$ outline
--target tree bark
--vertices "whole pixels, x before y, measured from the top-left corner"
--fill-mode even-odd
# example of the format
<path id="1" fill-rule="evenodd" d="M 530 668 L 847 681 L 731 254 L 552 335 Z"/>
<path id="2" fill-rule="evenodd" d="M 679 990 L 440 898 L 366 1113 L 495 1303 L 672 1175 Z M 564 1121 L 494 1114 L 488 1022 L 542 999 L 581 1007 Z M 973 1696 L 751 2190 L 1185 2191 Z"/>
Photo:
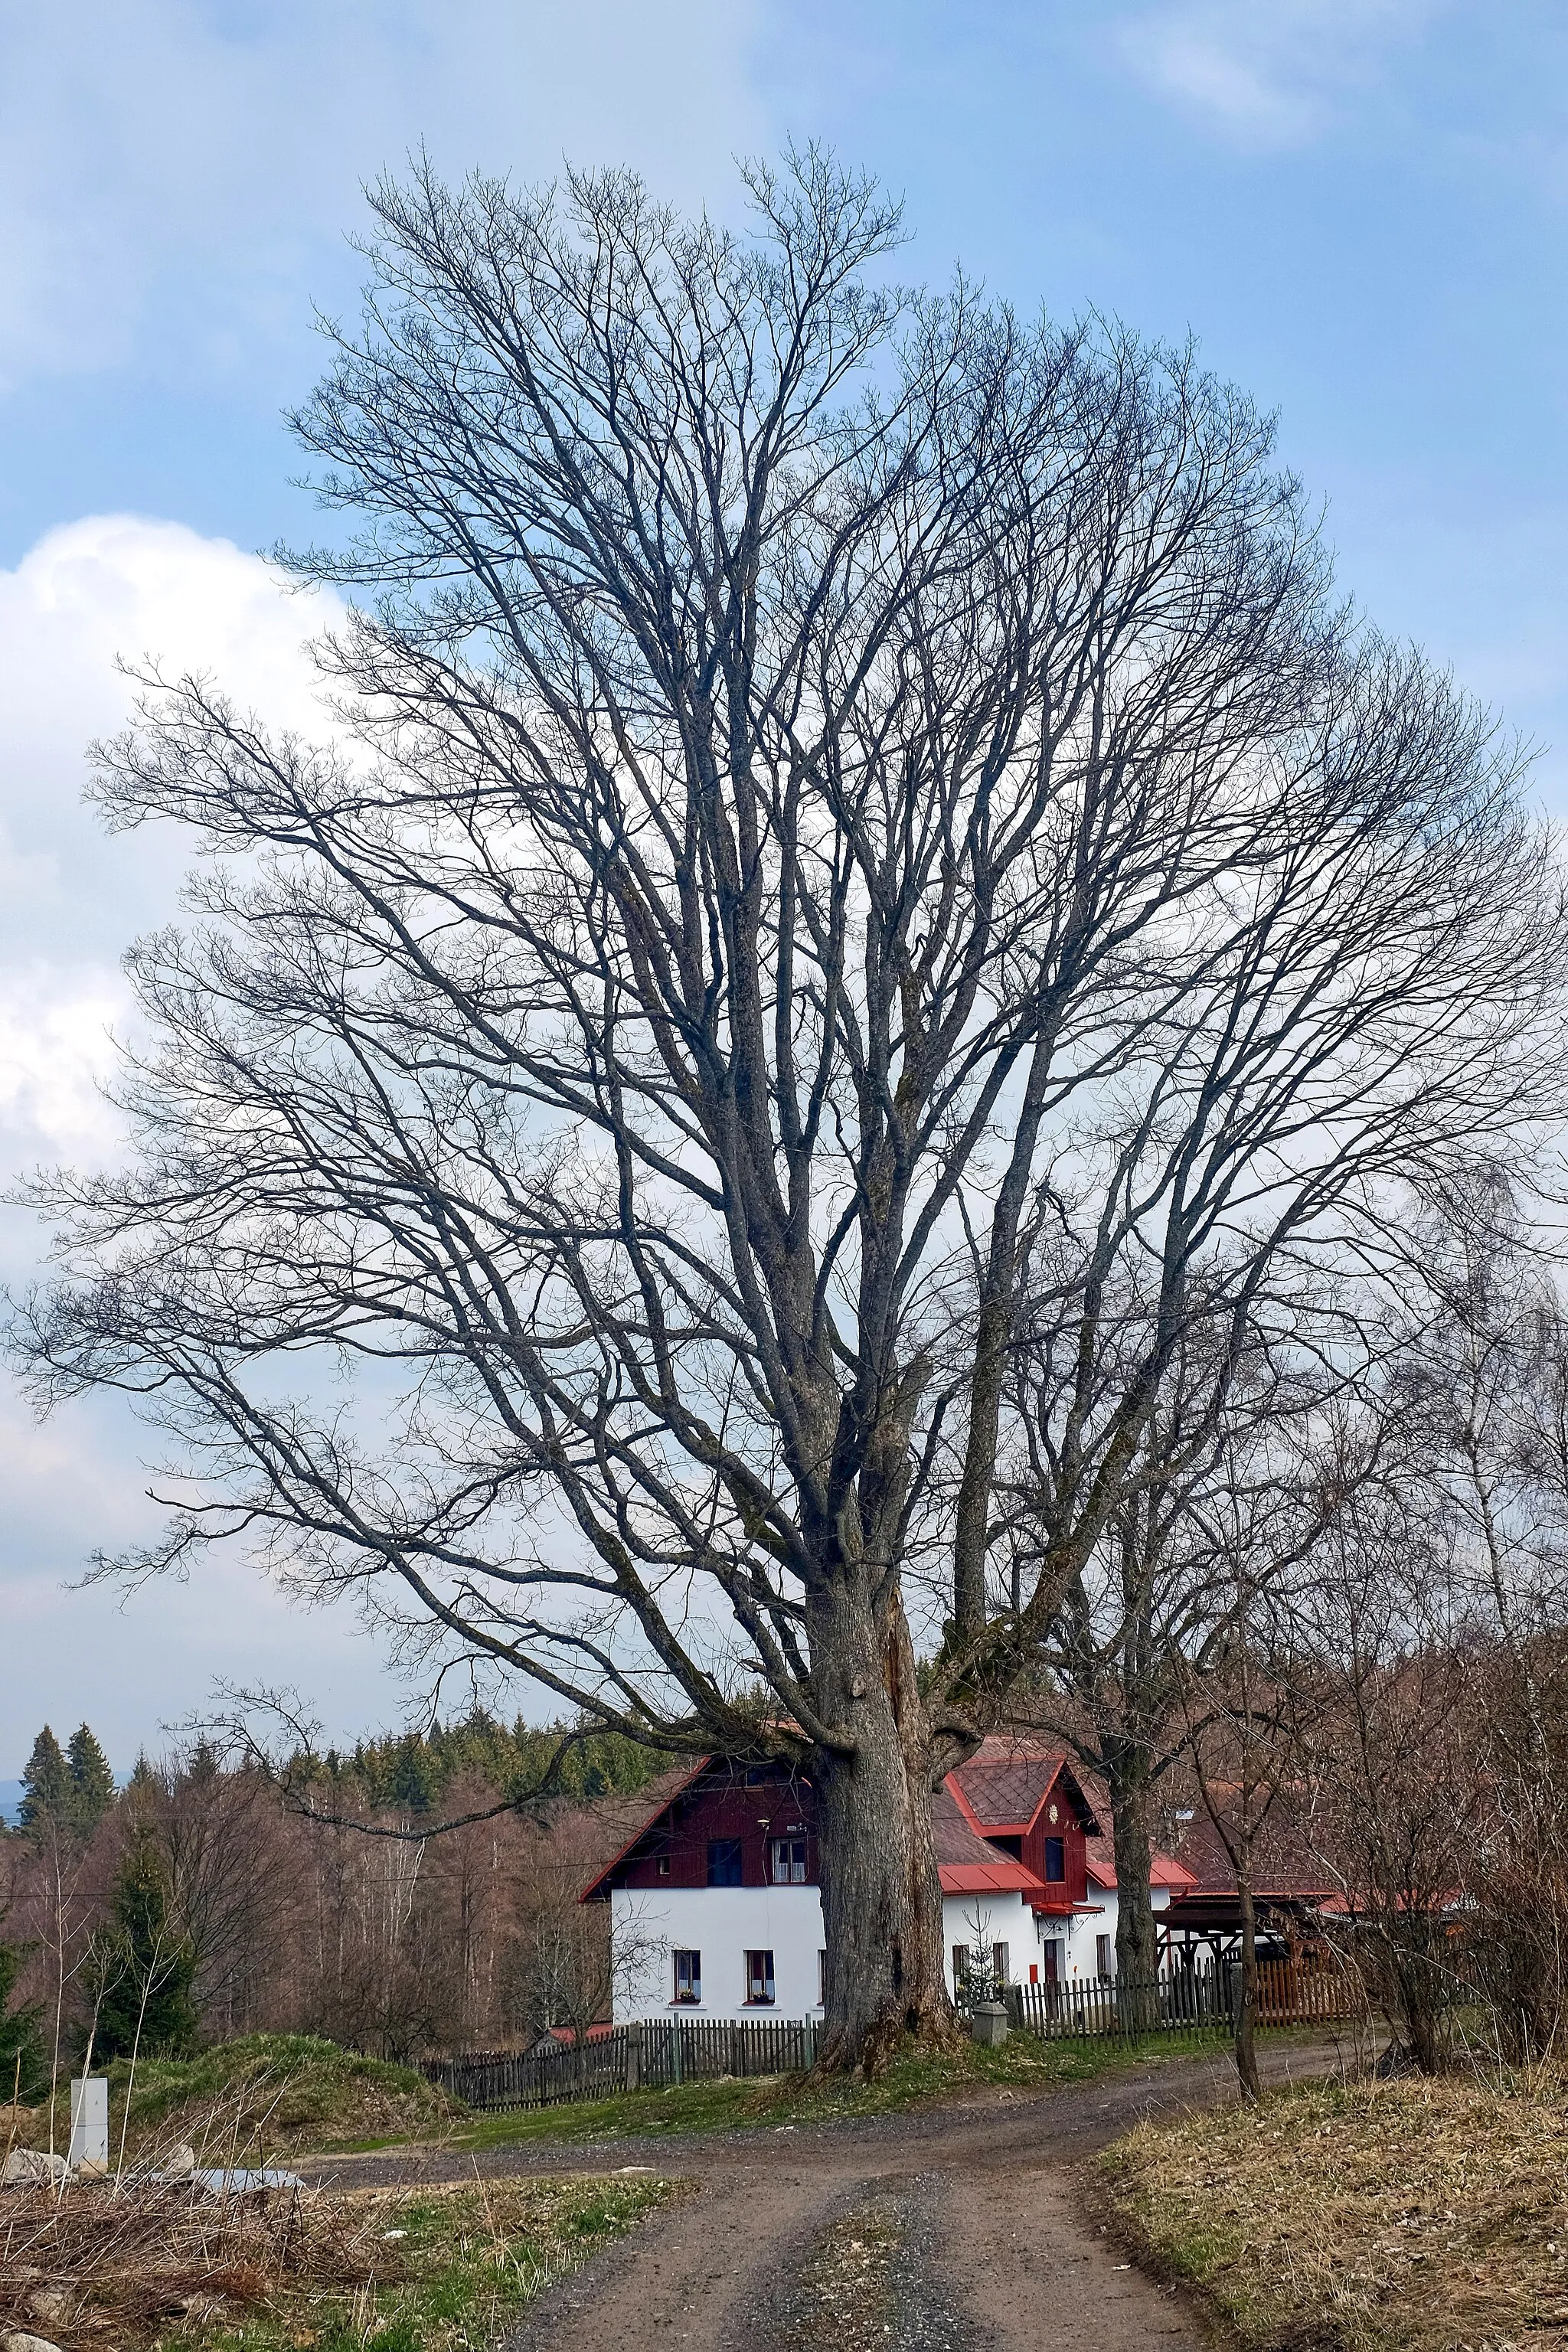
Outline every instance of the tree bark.
<path id="1" fill-rule="evenodd" d="M 824 2032 L 816 2063 L 821 2069 L 879 2071 L 906 2036 L 946 2047 L 958 2038 L 943 1970 L 942 1894 L 931 1827 L 930 1742 L 906 1619 L 895 1593 L 886 1623 L 879 1629 L 871 1610 L 839 1592 L 829 1601 L 835 1622 L 816 1654 L 829 1659 L 842 1705 L 834 1712 L 856 1735 L 854 1750 L 822 1749 L 814 1757 L 819 1863 L 827 1958 Z"/>
<path id="2" fill-rule="evenodd" d="M 1147 1750 L 1140 1741 L 1131 1739 L 1117 1744 L 1105 1758 L 1112 1815 L 1112 1836 L 1118 1901 L 1116 1937 L 1117 1971 L 1125 2021 L 1141 2026 L 1152 2021 L 1153 1984 L 1158 1973 L 1158 1946 L 1151 1888 L 1151 1829 L 1152 1811 L 1152 1783 Z"/>
<path id="3" fill-rule="evenodd" d="M 1256 2042 L 1258 1999 L 1258 1966 L 1256 1911 L 1247 1862 L 1237 1873 L 1241 1919 L 1241 1972 L 1239 1996 L 1235 2016 L 1235 2057 L 1241 2095 L 1248 2104 L 1258 2104 L 1262 2096 Z"/>

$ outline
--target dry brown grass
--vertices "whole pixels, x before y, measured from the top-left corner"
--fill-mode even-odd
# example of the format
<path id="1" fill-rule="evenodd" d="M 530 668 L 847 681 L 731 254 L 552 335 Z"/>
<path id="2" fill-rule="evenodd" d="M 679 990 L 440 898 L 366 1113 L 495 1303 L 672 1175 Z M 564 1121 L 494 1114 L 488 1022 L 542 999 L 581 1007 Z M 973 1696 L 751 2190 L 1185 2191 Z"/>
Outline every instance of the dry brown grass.
<path id="1" fill-rule="evenodd" d="M 61 2190 L 44 2186 L 0 2190 L 0 2336 L 11 2328 L 41 2334 L 70 2352 L 94 2352 L 147 2343 L 172 2320 L 209 2318 L 271 2300 L 284 2291 L 352 2288 L 392 2280 L 402 2267 L 398 2248 L 384 2240 L 380 2216 L 341 2200 L 288 2189 L 216 2200 L 191 2189 L 142 2179 L 115 2190 L 110 2182 L 70 2182 Z"/>
<path id="2" fill-rule="evenodd" d="M 1252 2112 L 1226 2109 L 1141 2127 L 1101 2158 L 1118 2214 L 1141 2251 L 1163 2273 L 1187 2281 L 1246 2346 L 1310 2352 L 1499 2352 L 1568 2342 L 1568 2086 L 1559 2078 L 1499 2087 L 1473 2078 L 1412 2079 L 1283 2090 Z"/>
<path id="3" fill-rule="evenodd" d="M 40 2334 L 65 2352 L 474 2352 L 500 2342 L 521 2308 L 555 2277 L 684 2191 L 665 2180 L 585 2175 L 333 2193 L 310 2189 L 214 2201 L 186 2189 L 141 2180 L 114 2192 L 103 2183 L 0 2190 L 0 2339 L 12 2328 Z"/>

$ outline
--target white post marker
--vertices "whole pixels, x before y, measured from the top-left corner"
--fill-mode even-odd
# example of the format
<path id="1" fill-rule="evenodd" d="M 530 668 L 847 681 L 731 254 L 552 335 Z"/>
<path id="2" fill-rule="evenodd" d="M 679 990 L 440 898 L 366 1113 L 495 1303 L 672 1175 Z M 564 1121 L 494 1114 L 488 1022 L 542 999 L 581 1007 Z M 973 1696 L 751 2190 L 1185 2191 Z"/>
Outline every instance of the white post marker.
<path id="1" fill-rule="evenodd" d="M 70 2085 L 71 2128 L 68 2161 L 72 2170 L 83 2167 L 109 2170 L 109 2084 L 107 2077 L 72 2079 Z"/>

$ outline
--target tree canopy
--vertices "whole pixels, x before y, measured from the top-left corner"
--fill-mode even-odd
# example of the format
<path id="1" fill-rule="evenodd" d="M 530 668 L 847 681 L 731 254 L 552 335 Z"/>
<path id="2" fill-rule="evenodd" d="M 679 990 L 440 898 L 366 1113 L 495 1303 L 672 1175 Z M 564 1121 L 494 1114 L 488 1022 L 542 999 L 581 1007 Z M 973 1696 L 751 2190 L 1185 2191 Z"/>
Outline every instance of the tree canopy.
<path id="1" fill-rule="evenodd" d="M 1368 1251 L 1398 1193 L 1537 1114 L 1564 926 L 1552 859 L 1518 804 L 1516 758 L 1449 682 L 1348 615 L 1268 418 L 1195 361 L 1100 323 L 1026 322 L 960 280 L 941 299 L 888 282 L 900 217 L 873 185 L 812 152 L 751 171 L 752 232 L 678 219 L 622 173 L 524 195 L 491 182 L 381 187 L 366 310 L 295 426 L 351 536 L 296 562 L 359 600 L 321 653 L 336 715 L 318 744 L 273 734 L 204 680 L 151 678 L 142 725 L 101 754 L 98 792 L 114 824 L 176 819 L 206 853 L 193 927 L 142 942 L 131 967 L 152 1042 L 124 1089 L 138 1150 L 126 1171 L 45 1186 L 68 1265 L 21 1334 L 43 1395 L 128 1388 L 183 1449 L 167 1538 L 121 1570 L 155 1573 L 236 1536 L 304 1580 L 356 1589 L 431 1662 L 477 1658 L 604 1729 L 679 1751 L 785 1755 L 813 1773 L 822 1824 L 832 2053 L 946 2016 L 928 1788 L 1007 1701 L 1070 1581 L 1123 1502 L 1170 1366 L 1194 1323 L 1225 1334 L 1301 1339 L 1307 1268 Z M 1013 1587 L 991 1575 L 1000 1471 L 1026 1437 L 1008 1378 L 1025 1339 L 1053 1363 L 1043 1536 Z"/>

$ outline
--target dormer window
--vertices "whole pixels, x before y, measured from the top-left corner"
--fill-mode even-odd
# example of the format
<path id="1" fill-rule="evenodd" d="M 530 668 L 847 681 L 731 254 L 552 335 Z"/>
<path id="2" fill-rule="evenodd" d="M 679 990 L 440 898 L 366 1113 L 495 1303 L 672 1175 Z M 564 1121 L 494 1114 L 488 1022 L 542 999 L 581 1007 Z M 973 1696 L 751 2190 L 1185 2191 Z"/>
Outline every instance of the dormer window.
<path id="1" fill-rule="evenodd" d="M 1065 1881 L 1065 1843 L 1061 1837 L 1047 1837 L 1044 1843 L 1045 1880 L 1049 1883 L 1060 1883 Z"/>

